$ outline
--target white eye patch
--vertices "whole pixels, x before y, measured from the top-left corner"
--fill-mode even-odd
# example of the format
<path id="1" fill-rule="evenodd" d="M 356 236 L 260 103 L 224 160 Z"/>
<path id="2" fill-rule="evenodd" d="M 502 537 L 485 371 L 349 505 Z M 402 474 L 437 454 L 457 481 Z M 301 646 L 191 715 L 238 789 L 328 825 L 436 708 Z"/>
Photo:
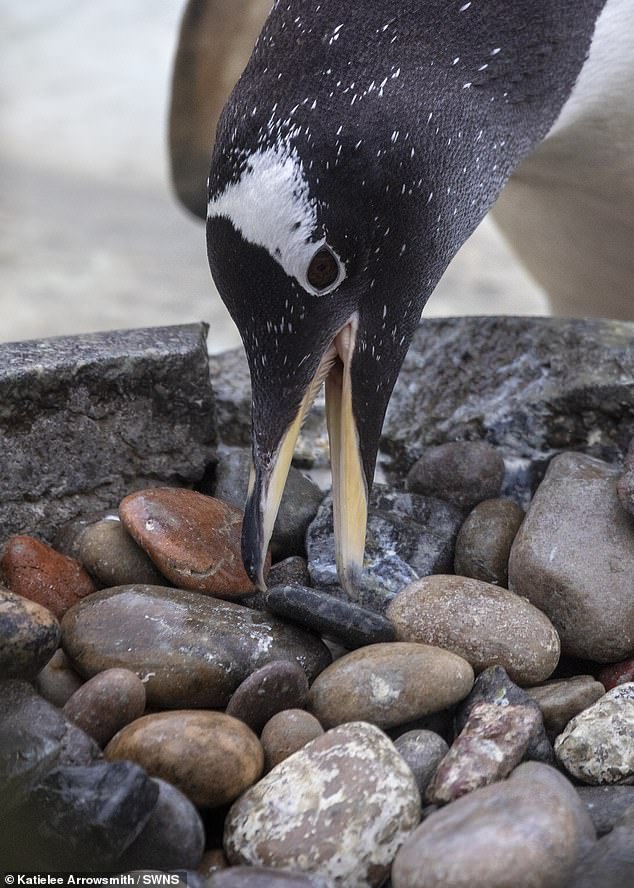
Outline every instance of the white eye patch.
<path id="1" fill-rule="evenodd" d="M 265 248 L 289 276 L 293 276 L 306 291 L 317 296 L 332 292 L 346 276 L 344 264 L 323 237 L 317 239 L 317 202 L 311 198 L 299 156 L 283 144 L 275 147 L 255 152 L 248 158 L 246 167 L 239 180 L 229 184 L 221 194 L 208 202 L 208 218 L 220 216 L 228 219 L 245 240 Z M 338 263 L 339 274 L 329 287 L 317 289 L 310 284 L 307 275 L 313 256 L 326 246 Z"/>

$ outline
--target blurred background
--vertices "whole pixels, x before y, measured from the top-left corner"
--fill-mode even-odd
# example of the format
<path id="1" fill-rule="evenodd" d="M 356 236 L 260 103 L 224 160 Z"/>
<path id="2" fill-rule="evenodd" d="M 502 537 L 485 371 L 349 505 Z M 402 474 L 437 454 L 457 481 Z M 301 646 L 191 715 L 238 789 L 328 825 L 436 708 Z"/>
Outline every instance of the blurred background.
<path id="1" fill-rule="evenodd" d="M 82 332 L 206 320 L 210 323 L 209 348 L 214 353 L 238 344 L 240 339 L 211 281 L 205 254 L 204 225 L 182 209 L 171 192 L 167 160 L 167 121 L 171 72 L 184 0 L 29 0 L 0 0 L 0 341 L 14 341 Z M 452 263 L 426 309 L 425 315 L 478 314 L 547 314 L 545 296 L 521 268 L 491 222 L 485 221 Z"/>

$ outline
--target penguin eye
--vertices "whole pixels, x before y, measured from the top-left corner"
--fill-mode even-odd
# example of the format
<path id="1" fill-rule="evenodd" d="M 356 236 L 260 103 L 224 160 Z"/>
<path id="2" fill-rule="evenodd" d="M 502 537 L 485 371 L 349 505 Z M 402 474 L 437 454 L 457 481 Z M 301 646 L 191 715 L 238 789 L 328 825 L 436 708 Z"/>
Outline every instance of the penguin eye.
<path id="1" fill-rule="evenodd" d="M 318 290 L 323 290 L 330 286 L 336 281 L 339 274 L 339 265 L 337 260 L 330 250 L 325 247 L 321 247 L 312 258 L 307 271 L 307 279 L 311 286 Z"/>

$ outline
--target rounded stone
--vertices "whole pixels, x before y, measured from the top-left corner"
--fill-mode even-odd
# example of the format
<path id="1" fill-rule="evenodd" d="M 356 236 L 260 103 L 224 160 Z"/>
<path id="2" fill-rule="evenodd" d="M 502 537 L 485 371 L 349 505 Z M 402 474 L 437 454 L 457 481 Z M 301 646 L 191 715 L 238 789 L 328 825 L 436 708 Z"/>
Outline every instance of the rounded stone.
<path id="1" fill-rule="evenodd" d="M 164 870 L 196 869 L 202 861 L 205 842 L 204 826 L 198 811 L 189 799 L 173 785 L 160 779 L 153 779 L 160 789 L 156 804 L 142 831 L 117 861 L 118 870 L 149 868 Z"/>
<path id="2" fill-rule="evenodd" d="M 548 678 L 557 665 L 560 651 L 558 635 L 547 617 L 526 600 L 500 587 L 470 578 L 437 574 L 417 580 L 405 588 L 388 607 L 387 615 L 394 625 L 398 640 L 421 642 L 450 650 L 467 660 L 477 673 L 493 665 L 502 665 L 512 680 L 521 685 L 534 684 Z"/>
<path id="3" fill-rule="evenodd" d="M 389 620 L 379 614 L 351 602 L 339 599 L 328 593 L 303 586 L 287 585 L 269 588 L 265 598 L 267 608 L 277 614 L 306 628 L 340 641 L 349 649 L 380 642 L 393 641 L 395 637 L 394 629 Z"/>
<path id="4" fill-rule="evenodd" d="M 30 536 L 14 536 L 9 539 L 0 560 L 0 568 L 11 591 L 44 606 L 60 619 L 69 608 L 86 596 L 94 592 L 96 588 L 90 576 L 76 560 L 57 552 L 49 546 Z"/>
<path id="5" fill-rule="evenodd" d="M 377 727 L 361 722 L 352 722 L 328 731 L 282 762 L 240 797 L 231 808 L 225 823 L 224 847 L 230 862 L 236 864 L 264 865 L 323 876 L 333 885 L 354 888 L 379 886 L 385 881 L 392 861 L 403 840 L 420 820 L 420 798 L 412 773 L 387 737 Z"/>
<path id="6" fill-rule="evenodd" d="M 190 710 L 180 710 L 143 716 L 117 733 L 103 751 L 108 760 L 131 760 L 142 766 L 151 776 L 159 777 L 176 786 L 197 806 L 216 807 L 231 802 L 258 779 L 263 770 L 263 751 L 258 739 L 248 727 L 240 721 L 221 712 Z"/>
<path id="7" fill-rule="evenodd" d="M 312 714 L 300 709 L 288 709 L 274 715 L 263 728 L 260 739 L 264 751 L 265 761 L 265 768 L 267 772 L 282 761 L 301 749 L 309 742 L 325 732 L 320 723 Z"/>
<path id="8" fill-rule="evenodd" d="M 524 516 L 523 510 L 511 500 L 499 499 L 489 499 L 478 503 L 465 520 L 458 534 L 455 551 L 454 564 L 454 572 L 458 575 L 469 577 L 505 587 L 508 585 L 508 561 L 512 544 Z"/>
<path id="9" fill-rule="evenodd" d="M 568 781 L 554 769 L 541 764 L 531 762 L 520 765 L 507 780 L 474 791 L 431 815 L 407 837 L 396 857 L 392 870 L 392 888 L 510 888 L 565 888 L 578 857 L 594 840 L 594 830 L 585 807 Z"/>
<path id="10" fill-rule="evenodd" d="M 145 685 L 148 705 L 157 708 L 184 708 L 199 707 L 223 709 L 238 686 L 252 672 L 269 662 L 282 659 L 300 663 L 310 682 L 331 660 L 328 650 L 318 638 L 271 615 L 193 592 L 156 586 L 130 585 L 101 591 L 72 609 L 62 621 L 62 640 L 64 648 L 79 672 L 87 678 L 112 667 L 126 668 L 136 673 Z"/>
<path id="11" fill-rule="evenodd" d="M 346 722 L 361 720 L 386 728 L 409 722 L 427 714 L 445 709 L 464 698 L 470 692 L 474 679 L 473 670 L 466 660 L 449 651 L 417 643 L 393 642 L 367 646 L 341 657 L 317 677 L 310 689 L 307 707 L 326 728 Z"/>
<path id="12" fill-rule="evenodd" d="M 32 680 L 51 658 L 59 644 L 61 636 L 60 624 L 49 610 L 33 601 L 0 587 L 0 679 L 17 678 Z"/>
<path id="13" fill-rule="evenodd" d="M 435 496 L 453 503 L 463 509 L 470 509 L 483 500 L 498 497 L 504 476 L 504 460 L 495 448 L 483 441 L 465 441 L 463 442 L 451 442 L 427 448 L 422 456 L 412 467 L 407 478 L 408 489 L 419 494 Z"/>
<path id="14" fill-rule="evenodd" d="M 109 518 L 87 525 L 78 538 L 79 559 L 89 573 L 104 587 L 112 587 L 125 584 L 138 583 L 157 585 L 168 585 L 168 581 L 162 575 L 148 556 L 134 540 L 118 519 Z"/>
<path id="15" fill-rule="evenodd" d="M 83 679 L 77 674 L 63 649 L 58 648 L 50 659 L 36 677 L 34 684 L 39 694 L 55 706 L 62 708 L 66 702 L 83 683 Z"/>
<path id="16" fill-rule="evenodd" d="M 541 711 L 546 729 L 552 734 L 560 733 L 572 718 L 591 705 L 604 695 L 605 690 L 602 684 L 589 675 L 580 675 L 565 679 L 555 679 L 533 688 L 528 688 L 527 692 L 532 699 L 536 701 Z"/>
<path id="17" fill-rule="evenodd" d="M 129 670 L 120 668 L 112 668 L 99 673 L 82 685 L 69 699 L 63 707 L 65 716 L 88 734 L 102 747 L 123 727 L 143 715 L 146 703 L 146 696 L 144 684 L 135 673 Z"/>
<path id="18" fill-rule="evenodd" d="M 422 729 L 408 731 L 400 736 L 394 741 L 395 747 L 411 769 L 414 775 L 422 799 L 427 787 L 434 775 L 438 766 L 449 750 L 449 746 L 444 739 L 433 731 Z"/>
<path id="19" fill-rule="evenodd" d="M 596 702 L 571 720 L 561 734 L 556 738 L 554 746 L 556 756 L 560 764 L 571 774 L 582 782 L 592 784 L 634 783 L 634 683 L 627 683 L 610 690 Z"/>
<path id="20" fill-rule="evenodd" d="M 243 512 L 235 506 L 184 488 L 154 488 L 131 494 L 123 499 L 118 508 L 122 522 L 135 540 L 147 553 L 163 575 L 177 586 L 222 598 L 238 597 L 252 593 L 255 589 L 244 568 L 241 555 L 241 532 Z"/>
<path id="21" fill-rule="evenodd" d="M 259 733 L 273 715 L 283 710 L 294 708 L 300 708 L 304 705 L 308 692 L 308 682 L 305 672 L 298 663 L 287 660 L 278 660 L 267 664 L 254 672 L 241 683 L 232 696 L 226 708 L 226 713 L 246 723 L 255 733 Z"/>
<path id="22" fill-rule="evenodd" d="M 632 655 L 634 648 L 634 603 L 632 571 L 634 560 L 634 536 L 631 516 L 624 511 L 616 493 L 617 467 L 581 453 L 567 452 L 554 457 L 532 500 L 523 523 L 514 541 L 509 562 L 509 585 L 514 592 L 527 598 L 548 616 L 560 635 L 562 651 L 565 655 L 602 663 L 619 661 Z"/>

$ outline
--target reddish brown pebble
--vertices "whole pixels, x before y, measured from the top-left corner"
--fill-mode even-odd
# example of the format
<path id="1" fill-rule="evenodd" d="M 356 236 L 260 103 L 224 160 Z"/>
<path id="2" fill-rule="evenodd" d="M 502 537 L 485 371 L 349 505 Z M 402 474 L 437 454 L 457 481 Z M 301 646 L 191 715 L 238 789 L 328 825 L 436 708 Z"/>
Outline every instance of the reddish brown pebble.
<path id="1" fill-rule="evenodd" d="M 631 682 L 634 682 L 634 656 L 622 661 L 606 666 L 599 671 L 597 678 L 607 691 L 619 685 Z"/>
<path id="2" fill-rule="evenodd" d="M 232 696 L 226 708 L 226 713 L 240 719 L 258 734 L 273 715 L 283 710 L 303 707 L 307 696 L 309 685 L 304 669 L 296 662 L 288 660 L 277 660 L 265 665 L 248 676 L 238 687 Z"/>
<path id="3" fill-rule="evenodd" d="M 89 575 L 77 561 L 56 551 L 49 546 L 30 536 L 14 536 L 9 539 L 0 560 L 0 568 L 11 591 L 44 606 L 60 619 L 69 608 L 86 596 L 96 591 L 96 587 Z"/>
<path id="4" fill-rule="evenodd" d="M 253 593 L 254 587 L 244 569 L 241 556 L 241 530 L 243 514 L 240 509 L 216 499 L 190 490 L 177 488 L 155 488 L 131 494 L 121 502 L 119 509 L 122 522 L 136 541 L 147 553 L 162 573 L 177 586 L 222 598 L 233 598 Z"/>
<path id="5" fill-rule="evenodd" d="M 84 684 L 72 695 L 63 707 L 66 716 L 95 740 L 102 747 L 120 730 L 128 724 L 143 715 L 146 703 L 146 694 L 144 684 L 134 672 L 121 668 L 111 668 L 99 673 Z"/>
<path id="6" fill-rule="evenodd" d="M 312 714 L 300 709 L 289 709 L 278 713 L 271 718 L 263 728 L 260 740 L 264 750 L 265 760 L 265 768 L 267 772 L 276 765 L 303 747 L 310 741 L 325 732 L 319 721 Z"/>

